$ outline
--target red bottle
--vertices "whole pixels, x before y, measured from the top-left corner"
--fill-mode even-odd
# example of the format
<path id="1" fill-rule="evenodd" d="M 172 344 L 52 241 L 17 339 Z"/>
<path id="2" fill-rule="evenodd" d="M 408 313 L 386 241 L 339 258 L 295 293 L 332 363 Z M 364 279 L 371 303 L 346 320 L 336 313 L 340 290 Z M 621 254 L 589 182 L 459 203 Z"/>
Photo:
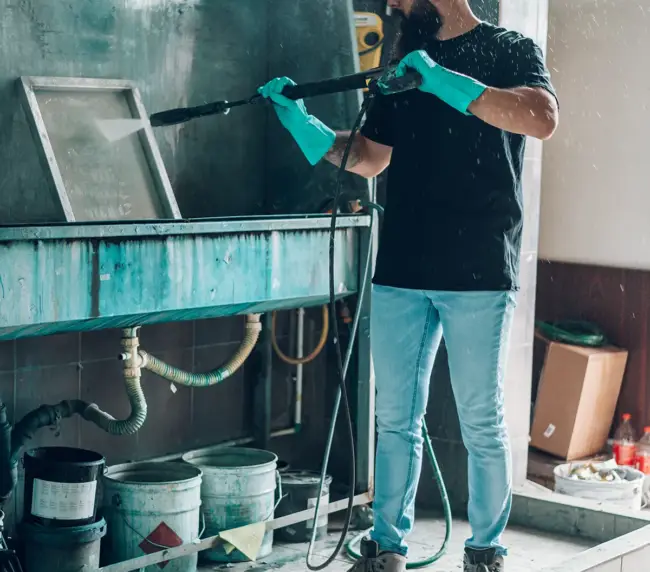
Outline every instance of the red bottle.
<path id="1" fill-rule="evenodd" d="M 636 440 L 633 428 L 631 424 L 631 415 L 626 413 L 622 417 L 622 421 L 615 433 L 613 450 L 615 459 L 619 466 L 636 466 Z"/>
<path id="2" fill-rule="evenodd" d="M 636 460 L 636 468 L 640 471 L 647 475 L 650 475 L 650 427 L 645 427 L 643 436 L 637 445 Z"/>

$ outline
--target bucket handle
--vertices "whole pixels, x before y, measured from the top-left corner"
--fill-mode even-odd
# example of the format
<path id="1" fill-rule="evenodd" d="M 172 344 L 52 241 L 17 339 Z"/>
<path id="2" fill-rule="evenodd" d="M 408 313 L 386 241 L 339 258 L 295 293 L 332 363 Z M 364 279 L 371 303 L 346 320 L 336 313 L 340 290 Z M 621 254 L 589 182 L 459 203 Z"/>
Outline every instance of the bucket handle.
<path id="1" fill-rule="evenodd" d="M 202 539 L 204 534 L 206 530 L 206 521 L 204 512 L 203 507 L 199 507 L 200 526 L 200 530 L 197 538 Z"/>
<path id="2" fill-rule="evenodd" d="M 287 495 L 283 495 L 282 482 L 281 478 L 281 474 L 279 470 L 276 470 L 275 473 L 276 483 L 275 498 L 275 502 L 273 512 L 277 509 L 280 503 L 285 497 Z M 274 518 L 272 514 L 270 518 Z"/>

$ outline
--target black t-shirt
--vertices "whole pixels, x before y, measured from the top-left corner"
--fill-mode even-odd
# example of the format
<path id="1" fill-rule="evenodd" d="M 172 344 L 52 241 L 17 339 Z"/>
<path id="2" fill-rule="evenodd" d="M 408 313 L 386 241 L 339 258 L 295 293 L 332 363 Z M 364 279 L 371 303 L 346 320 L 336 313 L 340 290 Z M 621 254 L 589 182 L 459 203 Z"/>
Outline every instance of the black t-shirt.
<path id="1" fill-rule="evenodd" d="M 502 131 L 473 116 L 466 116 L 427 92 L 414 91 L 392 96 L 377 97 L 360 132 L 371 140 L 394 148 L 387 176 L 387 198 L 374 280 L 375 284 L 404 288 L 446 291 L 497 291 L 517 289 L 523 217 L 522 171 L 524 159 L 525 137 Z M 542 87 L 555 95 L 541 50 L 533 41 L 515 32 L 482 23 L 470 32 L 449 40 L 428 42 L 427 52 L 439 65 L 474 78 L 493 88 Z"/>

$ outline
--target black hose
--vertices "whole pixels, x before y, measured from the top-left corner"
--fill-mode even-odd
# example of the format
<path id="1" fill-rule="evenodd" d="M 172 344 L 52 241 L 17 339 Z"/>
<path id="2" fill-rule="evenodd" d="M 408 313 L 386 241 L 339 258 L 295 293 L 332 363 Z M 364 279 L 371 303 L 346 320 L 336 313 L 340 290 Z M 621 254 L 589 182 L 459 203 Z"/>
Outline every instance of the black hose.
<path id="1" fill-rule="evenodd" d="M 362 57 L 370 54 L 373 53 L 378 50 L 383 46 L 385 42 L 385 38 L 382 38 L 378 43 L 358 53 L 359 57 Z"/>
<path id="2" fill-rule="evenodd" d="M 17 464 L 23 449 L 27 442 L 32 439 L 36 432 L 42 428 L 57 425 L 61 419 L 69 418 L 76 414 L 82 416 L 90 404 L 80 400 L 65 400 L 56 405 L 43 405 L 24 416 L 14 427 L 11 440 L 11 462 L 15 465 Z"/>
<path id="3" fill-rule="evenodd" d="M 89 406 L 86 402 L 79 400 L 67 400 L 55 405 L 42 405 L 26 415 L 13 428 L 9 422 L 5 404 L 0 401 L 0 505 L 4 504 L 10 497 L 17 484 L 17 467 L 24 447 L 41 428 L 57 425 L 61 419 L 69 418 L 76 414 L 82 416 Z"/>
<path id="4" fill-rule="evenodd" d="M 329 300 L 331 319 L 331 329 L 336 361 L 338 379 L 343 407 L 345 412 L 346 424 L 349 439 L 350 453 L 349 486 L 348 505 L 340 538 L 333 553 L 322 564 L 312 565 L 309 561 L 309 553 L 306 564 L 309 570 L 315 572 L 325 569 L 337 558 L 345 543 L 349 531 L 353 513 L 356 482 L 356 458 L 354 430 L 346 383 L 347 371 L 348 364 L 344 364 L 341 348 L 336 304 L 335 269 L 335 244 L 338 207 L 342 194 L 344 176 L 354 140 L 364 118 L 372 102 L 372 98 L 366 98 L 363 103 L 346 145 L 339 169 L 335 195 L 333 201 L 329 248 Z M 316 513 L 317 514 L 321 498 L 317 498 Z M 349 342 L 353 344 L 355 332 Z"/>

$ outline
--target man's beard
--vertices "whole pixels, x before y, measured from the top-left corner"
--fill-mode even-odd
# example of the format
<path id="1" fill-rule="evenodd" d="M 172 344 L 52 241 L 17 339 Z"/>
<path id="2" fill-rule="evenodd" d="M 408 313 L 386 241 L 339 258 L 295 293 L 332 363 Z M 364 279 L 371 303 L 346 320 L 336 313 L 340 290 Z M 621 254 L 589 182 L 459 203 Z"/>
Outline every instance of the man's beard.
<path id="1" fill-rule="evenodd" d="M 425 48 L 427 43 L 436 38 L 439 31 L 442 25 L 442 19 L 437 9 L 427 0 L 415 0 L 411 12 L 408 16 L 397 10 L 401 24 L 394 43 L 391 55 L 391 60 L 400 60 L 409 53 Z"/>

